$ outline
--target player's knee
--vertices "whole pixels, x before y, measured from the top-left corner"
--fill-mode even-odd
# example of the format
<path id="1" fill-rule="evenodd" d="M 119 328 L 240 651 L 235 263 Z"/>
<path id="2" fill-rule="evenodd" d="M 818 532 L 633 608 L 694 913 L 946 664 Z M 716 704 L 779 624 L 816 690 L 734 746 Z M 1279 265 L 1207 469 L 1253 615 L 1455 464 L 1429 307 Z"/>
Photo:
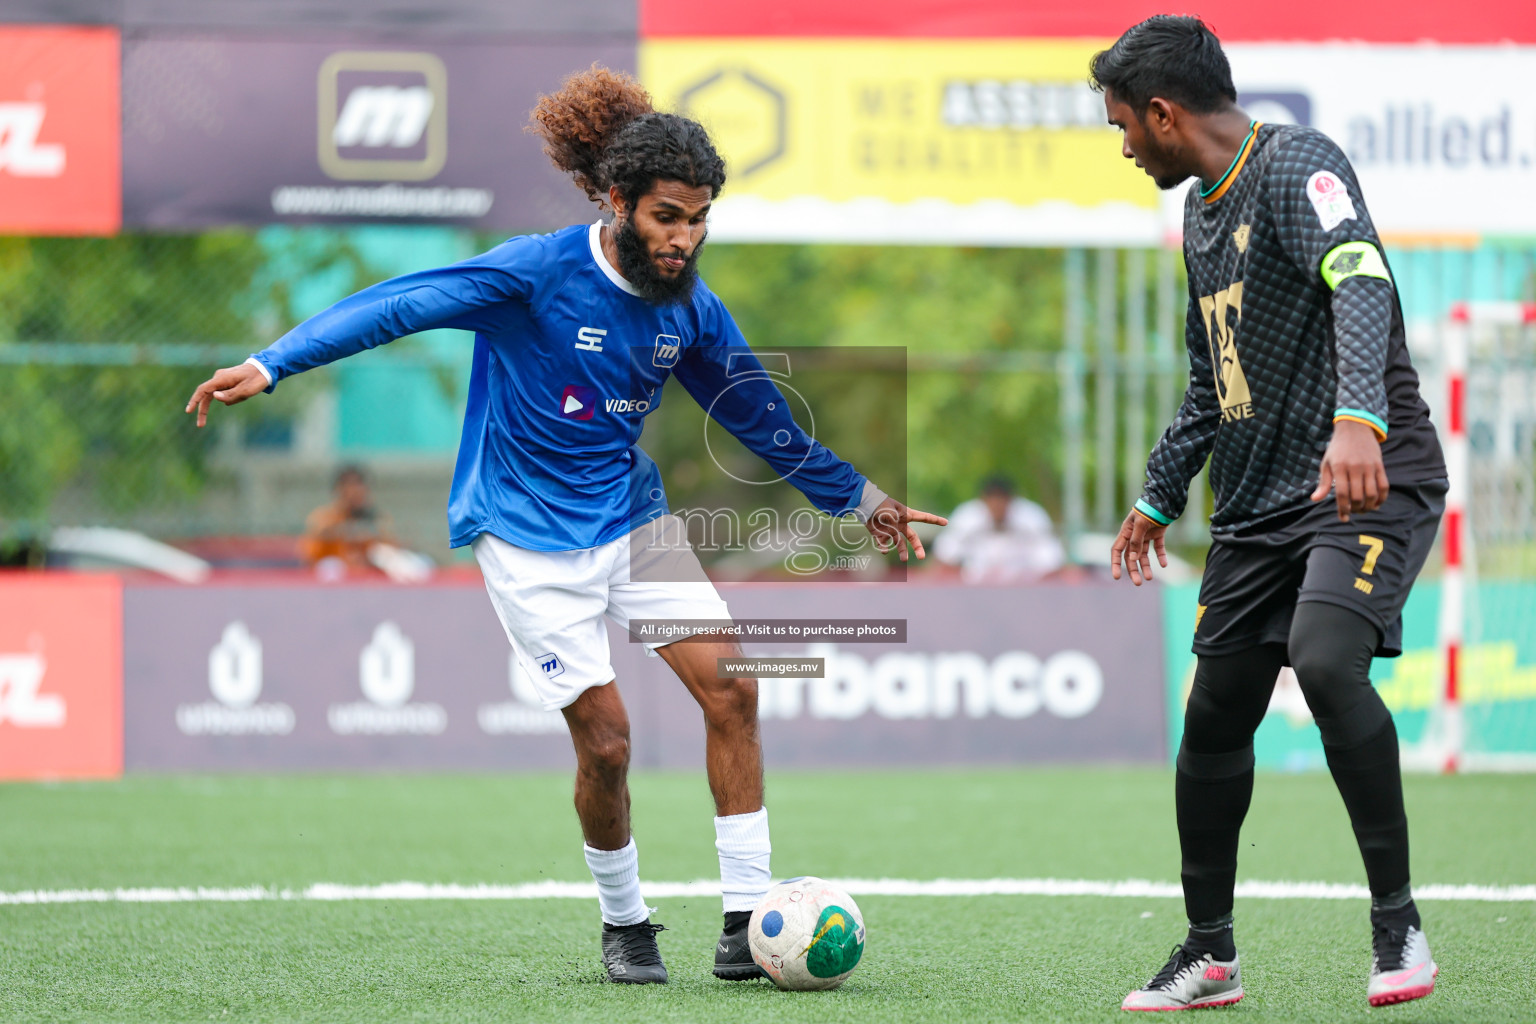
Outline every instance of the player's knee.
<path id="1" fill-rule="evenodd" d="M 1306 638 L 1293 634 L 1289 648 L 1290 661 L 1300 687 L 1314 716 L 1327 714 L 1341 704 L 1346 697 L 1354 697 L 1350 690 L 1369 684 L 1368 676 L 1364 681 L 1356 679 L 1354 667 L 1346 662 L 1345 653 L 1338 646 L 1318 637 Z"/>
<path id="2" fill-rule="evenodd" d="M 751 678 L 734 677 L 719 680 L 702 702 L 704 713 L 709 724 L 717 727 L 739 725 L 756 721 L 758 706 L 758 685 L 756 680 Z"/>
<path id="3" fill-rule="evenodd" d="M 1326 746 L 1351 746 L 1378 733 L 1391 716 L 1370 682 L 1370 667 L 1379 638 L 1375 625 L 1353 611 L 1319 602 L 1310 602 L 1299 605 L 1288 645 L 1289 660 Z"/>
<path id="4" fill-rule="evenodd" d="M 589 770 L 604 776 L 622 776 L 627 770 L 630 758 L 630 741 L 626 731 L 609 730 L 598 736 L 592 737 L 583 745 L 582 758 Z"/>
<path id="5" fill-rule="evenodd" d="M 1201 754 L 1224 754 L 1230 752 L 1250 751 L 1254 731 L 1249 725 L 1246 716 L 1236 714 L 1221 705 L 1204 685 L 1197 681 L 1186 704 L 1182 748 Z"/>

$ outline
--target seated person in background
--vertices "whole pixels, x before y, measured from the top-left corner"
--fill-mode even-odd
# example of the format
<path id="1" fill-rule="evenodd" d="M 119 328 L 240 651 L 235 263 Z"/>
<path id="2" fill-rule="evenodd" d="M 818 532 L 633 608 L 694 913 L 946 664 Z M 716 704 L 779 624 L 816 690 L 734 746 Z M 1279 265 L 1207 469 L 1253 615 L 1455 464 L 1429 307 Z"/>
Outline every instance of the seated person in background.
<path id="1" fill-rule="evenodd" d="M 1064 547 L 1055 535 L 1049 515 L 1038 505 L 1015 494 L 1011 480 L 998 475 L 983 482 L 980 497 L 961 503 L 949 517 L 949 525 L 938 534 L 932 550 L 940 564 L 956 568 L 965 583 L 992 584 L 1031 582 L 1061 569 L 1066 561 Z"/>
<path id="2" fill-rule="evenodd" d="M 337 577 L 351 573 L 376 571 L 369 550 L 380 544 L 395 545 L 389 520 L 374 508 L 368 482 L 360 467 L 346 466 L 338 471 L 334 483 L 334 501 L 314 510 L 307 518 L 305 535 L 301 543 L 301 553 L 307 565 L 315 568 L 322 576 Z"/>

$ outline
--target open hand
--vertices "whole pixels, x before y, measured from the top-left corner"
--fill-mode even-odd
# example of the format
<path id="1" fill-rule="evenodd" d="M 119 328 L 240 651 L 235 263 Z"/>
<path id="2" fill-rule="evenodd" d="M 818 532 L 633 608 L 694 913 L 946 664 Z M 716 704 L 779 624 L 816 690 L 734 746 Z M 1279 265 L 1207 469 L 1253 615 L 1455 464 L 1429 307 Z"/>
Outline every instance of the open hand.
<path id="1" fill-rule="evenodd" d="M 1111 571 L 1113 579 L 1120 580 L 1122 573 L 1122 562 L 1134 585 L 1139 586 L 1145 581 L 1154 578 L 1149 548 L 1155 548 L 1158 562 L 1165 569 L 1168 565 L 1165 546 L 1166 526 L 1157 524 L 1147 517 L 1133 510 L 1126 518 L 1111 549 Z"/>
<path id="2" fill-rule="evenodd" d="M 1349 420 L 1340 420 L 1335 423 L 1332 438 L 1321 461 L 1318 486 L 1310 497 L 1315 502 L 1324 499 L 1332 488 L 1335 493 L 1339 521 L 1348 522 L 1350 513 L 1372 511 L 1380 507 L 1388 497 L 1389 485 L 1376 433 L 1369 425 Z"/>

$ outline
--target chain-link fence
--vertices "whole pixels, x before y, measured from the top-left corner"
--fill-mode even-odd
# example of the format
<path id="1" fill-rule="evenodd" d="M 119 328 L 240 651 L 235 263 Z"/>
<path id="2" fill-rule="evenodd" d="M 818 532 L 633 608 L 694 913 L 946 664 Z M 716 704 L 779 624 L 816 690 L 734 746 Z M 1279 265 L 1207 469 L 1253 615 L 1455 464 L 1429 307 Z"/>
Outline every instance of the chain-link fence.
<path id="1" fill-rule="evenodd" d="M 104 239 L 0 238 L 0 531 L 17 561 L 56 525 L 113 525 L 137 528 L 158 536 L 250 528 L 260 519 L 227 489 L 229 471 L 248 442 L 259 442 L 263 430 L 287 423 L 325 382 L 294 389 L 244 424 L 244 439 L 227 430 L 195 431 L 180 411 L 193 387 L 215 366 L 237 362 L 292 320 L 291 281 L 326 273 L 355 284 L 369 275 L 342 235 L 294 234 L 281 246 L 253 233 L 232 231 L 186 236 L 127 235 Z"/>
<path id="2" fill-rule="evenodd" d="M 379 506 L 390 513 L 405 544 L 447 560 L 444 510 L 468 376 L 468 339 L 421 337 L 286 381 L 275 393 L 233 411 L 215 407 L 208 430 L 197 431 L 182 409 L 193 388 L 217 366 L 236 364 L 316 307 L 384 275 L 348 231 L 288 230 L 177 236 L 127 235 L 109 239 L 0 239 L 0 540 L 8 563 L 38 558 L 51 527 L 116 525 L 190 547 L 227 564 L 291 564 L 307 513 L 328 500 L 337 468 L 353 461 L 367 466 Z M 894 346 L 907 349 L 904 472 L 908 501 L 946 513 L 990 473 L 1008 472 L 1072 534 L 1110 530 L 1138 491 L 1147 451 L 1178 401 L 1187 375 L 1182 336 L 1183 282 L 1176 253 L 836 249 L 832 247 L 737 247 L 715 250 L 706 272 L 755 345 Z M 1474 435 L 1474 539 L 1484 575 L 1536 572 L 1536 428 L 1530 406 L 1536 343 L 1529 331 L 1508 333 L 1474 357 L 1474 406 L 1489 424 L 1486 440 Z M 711 487 L 695 408 L 681 395 L 648 420 L 644 444 L 661 465 L 674 505 L 687 506 Z M 869 410 L 829 400 L 817 434 L 844 444 L 855 463 L 872 460 L 891 439 L 871 434 Z M 1420 317 L 1410 334 L 1430 404 L 1438 407 L 1433 319 Z M 1195 558 L 1204 539 L 1199 485 L 1174 539 Z M 1422 274 L 1448 303 L 1466 266 L 1448 264 L 1444 275 Z M 394 270 L 422 247 L 410 233 L 394 236 Z M 465 235 L 454 243 L 465 253 L 490 241 Z M 1510 277 L 1517 298 L 1531 285 L 1518 273 Z"/>

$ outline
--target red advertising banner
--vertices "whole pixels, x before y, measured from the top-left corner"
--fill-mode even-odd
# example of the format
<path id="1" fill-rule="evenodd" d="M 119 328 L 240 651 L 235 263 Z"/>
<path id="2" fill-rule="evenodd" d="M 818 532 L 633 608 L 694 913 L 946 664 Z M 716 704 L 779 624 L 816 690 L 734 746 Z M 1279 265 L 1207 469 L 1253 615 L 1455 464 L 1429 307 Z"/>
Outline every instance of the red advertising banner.
<path id="1" fill-rule="evenodd" d="M 121 223 L 121 186 L 119 32 L 113 27 L 0 27 L 0 234 L 113 234 Z"/>
<path id="2" fill-rule="evenodd" d="M 122 583 L 114 576 L 0 574 L 0 779 L 118 777 L 123 765 L 122 689 Z"/>
<path id="3" fill-rule="evenodd" d="M 832 4 L 819 0 L 748 0 L 723 4 L 715 0 L 640 0 L 641 38 L 731 36 L 966 38 L 1113 38 L 1148 16 L 1169 11 L 1169 5 L 1136 0 L 1102 0 L 1089 4 L 1067 4 L 1037 0 L 853 0 Z M 1366 0 L 1323 8 L 1312 5 L 1260 5 L 1233 0 L 1210 0 L 1196 10 L 1225 41 L 1327 41 L 1481 43 L 1536 42 L 1536 5 L 1526 0 L 1498 0 L 1478 5 L 1430 3 L 1404 4 L 1390 0 Z"/>

